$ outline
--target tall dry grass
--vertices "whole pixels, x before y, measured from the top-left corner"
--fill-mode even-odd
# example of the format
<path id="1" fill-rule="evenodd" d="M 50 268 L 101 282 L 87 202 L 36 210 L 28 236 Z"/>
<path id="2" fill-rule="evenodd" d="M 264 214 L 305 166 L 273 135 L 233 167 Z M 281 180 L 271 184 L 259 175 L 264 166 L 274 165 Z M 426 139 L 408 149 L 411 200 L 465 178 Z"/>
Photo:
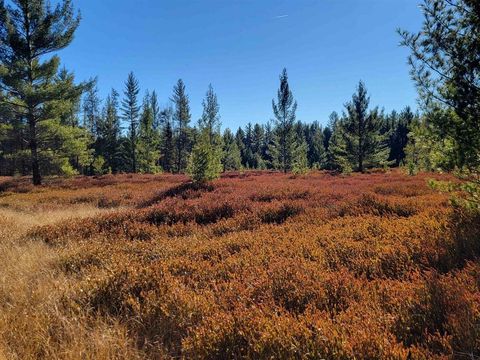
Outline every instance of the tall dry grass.
<path id="1" fill-rule="evenodd" d="M 65 301 L 75 280 L 67 277 L 58 270 L 59 252 L 42 242 L 34 241 L 25 238 L 25 234 L 34 227 L 50 224 L 69 219 L 76 219 L 93 216 L 107 212 L 91 206 L 73 205 L 69 208 L 45 211 L 13 210 L 6 208 L 0 209 L 0 276 L 0 358 L 11 359 L 132 359 L 141 357 L 129 338 L 125 327 L 114 321 L 98 317 L 94 314 L 69 307 Z"/>

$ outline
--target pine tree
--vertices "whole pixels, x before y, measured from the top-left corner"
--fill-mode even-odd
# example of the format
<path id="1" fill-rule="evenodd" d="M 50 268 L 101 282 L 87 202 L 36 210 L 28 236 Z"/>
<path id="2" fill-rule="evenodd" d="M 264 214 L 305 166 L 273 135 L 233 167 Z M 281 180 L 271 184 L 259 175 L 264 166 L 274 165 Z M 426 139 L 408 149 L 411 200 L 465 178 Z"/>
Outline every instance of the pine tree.
<path id="1" fill-rule="evenodd" d="M 276 143 L 274 147 L 274 151 L 278 157 L 277 163 L 280 169 L 284 171 L 285 173 L 291 169 L 291 165 L 294 139 L 293 128 L 294 123 L 295 123 L 297 104 L 294 100 L 293 95 L 289 87 L 287 71 L 285 68 L 280 77 L 280 87 L 277 96 L 277 103 L 272 99 L 272 105 L 273 111 L 276 121 Z"/>
<path id="2" fill-rule="evenodd" d="M 316 121 L 306 128 L 306 140 L 308 148 L 308 152 L 307 152 L 309 167 L 318 169 L 324 166 L 326 159 L 325 149 L 324 144 L 324 140 L 322 128 L 319 123 Z"/>
<path id="3" fill-rule="evenodd" d="M 410 132 L 408 136 L 408 144 L 405 149 L 407 165 L 411 174 L 419 170 L 433 171 L 444 170 L 451 171 L 456 167 L 455 139 L 445 135 L 438 127 L 434 125 L 436 122 L 447 121 L 452 115 L 452 111 L 444 110 L 440 110 L 434 113 L 430 112 L 426 114 L 421 118 L 415 118 L 410 125 Z"/>
<path id="4" fill-rule="evenodd" d="M 330 116 L 329 127 L 331 130 L 331 134 L 328 145 L 327 154 L 326 169 L 338 171 L 344 173 L 351 173 L 352 168 L 345 139 L 344 119 L 340 119 L 337 113 L 333 112 Z"/>
<path id="5" fill-rule="evenodd" d="M 124 95 L 125 97 L 122 101 L 122 106 L 123 118 L 128 124 L 130 146 L 129 147 L 130 154 L 129 155 L 129 162 L 131 166 L 130 172 L 136 173 L 138 169 L 137 158 L 137 152 L 138 132 L 140 108 L 138 103 L 139 83 L 134 74 L 130 72 L 125 83 Z"/>
<path id="6" fill-rule="evenodd" d="M 189 163 L 187 171 L 193 181 L 201 183 L 213 180 L 219 177 L 222 171 L 222 151 L 217 147 L 211 146 L 208 131 L 204 128 L 200 134 L 198 139 L 195 144 L 189 159 Z"/>
<path id="7" fill-rule="evenodd" d="M 183 80 L 179 79 L 176 85 L 174 86 L 172 100 L 174 104 L 175 108 L 174 116 L 173 117 L 176 124 L 175 133 L 176 131 L 176 152 L 175 156 L 176 160 L 176 172 L 179 173 L 185 171 L 188 163 L 188 159 L 192 143 L 191 138 L 191 130 L 189 126 L 191 118 L 190 111 L 189 100 Z"/>
<path id="8" fill-rule="evenodd" d="M 364 83 L 360 81 L 356 92 L 352 97 L 352 101 L 346 104 L 346 116 L 342 125 L 344 135 L 350 162 L 355 169 L 362 172 L 368 167 L 373 167 L 386 164 L 388 159 L 388 149 L 386 146 L 387 136 L 381 134 L 380 132 L 383 125 L 382 118 L 379 114 L 377 108 L 369 112 L 368 108 L 370 100 L 367 93 Z"/>
<path id="9" fill-rule="evenodd" d="M 250 123 L 248 123 L 245 128 L 244 145 L 244 154 L 245 166 L 250 169 L 255 168 L 255 158 L 253 148 L 253 140 L 254 136 L 253 129 L 253 125 Z"/>
<path id="10" fill-rule="evenodd" d="M 175 165 L 175 143 L 172 122 L 173 124 L 173 108 L 169 107 L 162 110 L 160 114 L 161 122 L 162 124 L 160 146 L 160 165 L 163 170 L 167 172 L 173 172 Z"/>
<path id="11" fill-rule="evenodd" d="M 223 170 L 226 171 L 240 170 L 242 165 L 241 162 L 241 157 L 239 148 L 238 148 L 236 139 L 232 132 L 227 128 L 224 133 L 223 138 L 223 157 L 222 162 L 223 166 Z"/>
<path id="12" fill-rule="evenodd" d="M 64 99 L 60 101 L 54 101 L 48 103 L 47 107 L 56 106 L 61 106 L 63 109 L 60 115 L 60 121 L 62 125 L 73 127 L 79 127 L 80 122 L 79 119 L 79 115 L 81 106 L 81 102 L 82 94 L 78 91 L 77 95 L 72 98 Z M 74 87 L 75 85 L 74 77 L 73 73 L 68 72 L 64 66 L 60 71 L 58 75 L 59 82 L 62 83 L 67 84 L 68 87 Z"/>
<path id="13" fill-rule="evenodd" d="M 0 94 L 0 103 L 8 105 L 17 115 L 26 119 L 28 131 L 27 140 L 29 149 L 30 167 L 32 172 L 34 185 L 40 185 L 42 181 L 40 158 L 42 150 L 39 143 L 42 129 L 51 128 L 45 123 L 52 118 L 44 109 L 51 101 L 72 101 L 78 98 L 86 84 L 76 85 L 56 77 L 60 61 L 57 55 L 47 59 L 47 55 L 67 47 L 72 41 L 81 18 L 75 15 L 71 1 L 67 0 L 62 1 L 53 8 L 45 0 L 31 0 L 27 1 L 13 0 L 9 6 L 2 1 L 0 5 L 0 85 L 6 92 Z"/>
<path id="14" fill-rule="evenodd" d="M 100 137 L 103 145 L 100 153 L 105 160 L 105 168 L 114 173 L 118 172 L 119 158 L 118 160 L 119 144 L 119 138 L 121 134 L 120 119 L 118 112 L 119 110 L 119 102 L 118 100 L 119 96 L 118 92 L 112 89 L 105 102 L 105 106 L 103 112 L 103 119 L 100 131 Z"/>
<path id="15" fill-rule="evenodd" d="M 235 135 L 237 146 L 239 149 L 241 157 L 242 166 L 247 167 L 248 160 L 246 155 L 245 138 L 245 134 L 244 130 L 240 127 L 239 127 Z"/>
<path id="16" fill-rule="evenodd" d="M 210 145 L 213 147 L 215 146 L 219 146 L 221 141 L 220 130 L 220 125 L 219 106 L 217 96 L 214 91 L 212 85 L 210 84 L 206 94 L 205 98 L 202 103 L 203 109 L 202 117 L 199 121 L 199 128 L 201 132 L 204 131 L 207 133 Z"/>
<path id="17" fill-rule="evenodd" d="M 274 146 L 275 139 L 274 138 L 274 133 L 272 129 L 271 122 L 267 122 L 265 126 L 264 133 L 264 137 L 262 147 L 261 155 L 267 169 L 273 169 L 275 168 L 274 163 L 274 158 L 271 153 L 271 150 Z"/>
<path id="18" fill-rule="evenodd" d="M 425 109 L 434 115 L 446 111 L 452 115 L 447 118 L 443 116 L 430 116 L 432 126 L 438 128 L 434 132 L 441 132 L 443 136 L 453 140 L 454 144 L 455 165 L 460 168 L 464 167 L 471 171 L 480 168 L 480 128 L 479 124 L 480 114 L 480 4 L 478 0 L 424 0 L 421 7 L 424 17 L 424 21 L 421 31 L 417 33 L 410 33 L 406 31 L 399 31 L 402 38 L 402 44 L 410 49 L 411 53 L 409 60 L 411 67 L 411 74 L 419 92 L 420 98 Z"/>
<path id="19" fill-rule="evenodd" d="M 90 84 L 87 89 L 84 97 L 83 104 L 83 125 L 86 130 L 91 134 L 94 139 L 98 136 L 98 131 L 100 126 L 99 122 L 101 121 L 100 112 L 100 107 L 101 101 L 99 98 L 98 94 L 97 79 L 95 78 Z"/>
<path id="20" fill-rule="evenodd" d="M 156 91 L 153 91 L 151 96 L 150 97 L 150 106 L 152 111 L 153 121 L 153 126 L 156 131 L 160 131 L 161 128 L 163 124 L 162 123 L 161 113 L 160 108 L 158 101 L 158 97 L 156 93 Z"/>
<path id="21" fill-rule="evenodd" d="M 159 147 L 159 141 L 158 134 L 154 127 L 154 113 L 151 104 L 150 96 L 147 94 L 144 99 L 143 104 L 143 108 L 140 120 L 137 145 L 138 153 L 138 171 L 142 173 L 159 173 L 158 160 L 160 156 Z"/>
<path id="22" fill-rule="evenodd" d="M 308 150 L 308 146 L 303 136 L 300 140 L 299 138 L 297 143 L 296 141 L 296 145 L 292 155 L 292 170 L 293 174 L 297 175 L 301 175 L 306 174 L 309 170 L 308 158 L 307 154 Z"/>
<path id="23" fill-rule="evenodd" d="M 220 125 L 219 107 L 216 94 L 215 94 L 211 84 L 202 103 L 203 107 L 203 112 L 202 117 L 199 121 L 199 127 L 196 141 L 189 159 L 188 172 L 194 182 L 203 182 L 212 180 L 219 177 L 223 167 L 222 161 L 223 157 L 222 140 L 220 133 Z"/>
<path id="24" fill-rule="evenodd" d="M 251 142 L 251 149 L 253 156 L 253 167 L 257 169 L 264 169 L 266 166 L 265 162 L 262 156 L 262 148 L 264 140 L 264 129 L 260 124 L 256 123 L 253 127 L 252 137 Z"/>
<path id="25" fill-rule="evenodd" d="M 408 138 L 410 131 L 410 127 L 413 122 L 415 118 L 415 113 L 414 115 L 409 107 L 407 107 L 396 117 L 390 137 L 390 153 L 389 160 L 393 161 L 396 166 L 400 166 L 403 162 L 406 156 L 405 151 L 408 142 Z"/>

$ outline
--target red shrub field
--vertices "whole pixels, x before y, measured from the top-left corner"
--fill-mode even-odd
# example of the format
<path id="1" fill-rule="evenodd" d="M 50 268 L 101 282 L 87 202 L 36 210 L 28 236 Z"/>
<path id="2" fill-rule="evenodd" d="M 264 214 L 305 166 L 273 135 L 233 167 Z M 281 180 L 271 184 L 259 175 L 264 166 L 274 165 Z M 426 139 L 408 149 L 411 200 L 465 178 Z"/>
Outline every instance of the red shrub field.
<path id="1" fill-rule="evenodd" d="M 231 173 L 208 185 L 194 185 L 181 175 L 124 175 L 51 181 L 40 189 L 32 189 L 24 179 L 0 179 L 0 209 L 8 214 L 0 218 L 10 229 L 0 237 L 14 237 L 21 254 L 36 251 L 27 264 L 35 270 L 16 277 L 13 270 L 3 275 L 0 304 L 4 311 L 0 325 L 0 347 L 7 358 L 62 358 L 243 359 L 476 359 L 480 357 L 480 216 L 452 208 L 447 195 L 430 190 L 426 181 L 439 175 L 425 174 L 410 177 L 397 170 L 389 173 L 357 174 L 345 177 L 317 172 L 302 177 L 264 172 Z M 27 226 L 14 227 L 18 219 L 56 213 L 57 219 L 43 218 Z M 26 255 L 9 258 L 19 269 Z M 34 266 L 41 256 L 47 259 Z"/>

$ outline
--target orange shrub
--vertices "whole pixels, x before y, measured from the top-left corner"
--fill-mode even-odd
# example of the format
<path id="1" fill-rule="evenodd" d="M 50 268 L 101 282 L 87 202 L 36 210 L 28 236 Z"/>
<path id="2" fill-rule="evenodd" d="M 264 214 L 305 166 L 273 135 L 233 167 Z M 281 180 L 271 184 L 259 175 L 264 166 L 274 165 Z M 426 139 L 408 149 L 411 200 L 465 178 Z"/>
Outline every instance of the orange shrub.
<path id="1" fill-rule="evenodd" d="M 138 351 L 148 357 L 196 358 L 315 359 L 441 359 L 467 356 L 480 357 L 480 241 L 480 217 L 451 210 L 447 197 L 428 188 L 427 181 L 432 175 L 424 173 L 411 178 L 394 171 L 387 173 L 355 174 L 344 178 L 317 171 L 298 179 L 278 173 L 261 172 L 229 173 L 210 185 L 189 184 L 182 176 L 108 176 L 88 179 L 54 180 L 41 190 L 31 189 L 26 193 L 15 193 L 15 182 L 2 185 L 11 195 L 1 200 L 10 205 L 32 209 L 50 206 L 64 207 L 82 203 L 111 210 L 101 215 L 35 227 L 28 234 L 27 238 L 48 243 L 61 255 L 54 266 L 75 284 L 69 298 L 82 311 L 115 321 L 125 326 Z"/>

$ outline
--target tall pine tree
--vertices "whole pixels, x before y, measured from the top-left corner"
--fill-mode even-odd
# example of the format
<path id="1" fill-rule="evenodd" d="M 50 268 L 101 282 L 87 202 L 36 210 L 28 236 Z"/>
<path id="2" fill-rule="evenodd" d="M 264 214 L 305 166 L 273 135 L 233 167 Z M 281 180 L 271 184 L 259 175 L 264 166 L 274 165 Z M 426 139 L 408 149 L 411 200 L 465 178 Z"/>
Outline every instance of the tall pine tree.
<path id="1" fill-rule="evenodd" d="M 128 126 L 129 142 L 128 146 L 129 154 L 128 154 L 130 165 L 130 172 L 136 173 L 138 169 L 137 158 L 137 152 L 138 132 L 140 111 L 140 107 L 138 103 L 139 83 L 134 74 L 130 72 L 125 83 L 124 98 L 122 101 L 123 120 L 127 122 Z"/>
<path id="2" fill-rule="evenodd" d="M 203 182 L 212 180 L 218 178 L 223 168 L 222 160 L 223 154 L 222 144 L 220 132 L 220 124 L 219 107 L 215 93 L 210 85 L 203 103 L 203 112 L 202 117 L 199 122 L 199 131 L 197 139 L 192 151 L 189 161 L 188 172 L 194 182 Z"/>
<path id="3" fill-rule="evenodd" d="M 236 139 L 232 132 L 227 128 L 224 133 L 223 138 L 223 159 L 222 157 L 223 170 L 226 171 L 240 170 L 241 166 L 241 156 L 240 151 L 238 147 Z"/>
<path id="4" fill-rule="evenodd" d="M 361 172 L 368 168 L 386 164 L 388 159 L 388 149 L 386 145 L 387 136 L 381 134 L 381 130 L 383 125 L 382 118 L 378 113 L 378 108 L 371 111 L 368 109 L 370 100 L 364 83 L 360 81 L 358 85 L 356 93 L 352 95 L 352 101 L 346 104 L 346 115 L 342 127 L 344 131 L 344 136 L 349 157 L 353 168 Z"/>
<path id="5" fill-rule="evenodd" d="M 154 124 L 154 112 L 151 106 L 151 99 L 148 92 L 143 101 L 142 113 L 140 117 L 140 122 L 139 126 L 137 147 L 138 151 L 138 171 L 142 173 L 159 173 L 158 160 L 160 156 L 159 149 L 159 140 L 158 133 L 155 129 Z"/>
<path id="6" fill-rule="evenodd" d="M 102 145 L 101 154 L 105 160 L 105 166 L 107 170 L 116 173 L 119 168 L 119 140 L 121 133 L 121 129 L 119 113 L 119 95 L 116 90 L 112 89 L 105 102 L 105 106 L 103 112 L 103 119 L 100 131 L 100 137 L 102 140 Z"/>
<path id="7" fill-rule="evenodd" d="M 51 119 L 49 112 L 44 111 L 51 101 L 71 101 L 78 98 L 79 94 L 83 91 L 84 84 L 74 85 L 70 82 L 60 78 L 55 79 L 61 61 L 57 55 L 47 59 L 47 55 L 65 48 L 71 43 L 81 18 L 76 15 L 70 0 L 64 0 L 52 8 L 49 2 L 42 0 L 13 0 L 9 6 L 0 1 L 0 85 L 7 93 L 0 93 L 0 103 L 8 105 L 19 116 L 26 119 L 27 129 L 27 139 L 29 151 L 30 163 L 34 185 L 40 185 L 42 181 L 40 158 L 41 146 L 40 142 L 41 131 L 51 127 L 46 126 L 46 121 Z"/>
<path id="8" fill-rule="evenodd" d="M 284 69 L 280 77 L 280 87 L 277 96 L 277 102 L 272 99 L 272 105 L 273 111 L 276 121 L 276 140 L 274 153 L 276 154 L 277 160 L 277 166 L 286 173 L 291 169 L 292 155 L 294 148 L 294 137 L 293 126 L 295 122 L 296 116 L 297 103 L 294 99 L 288 83 L 287 69 Z"/>
<path id="9" fill-rule="evenodd" d="M 176 145 L 176 152 L 175 156 L 176 162 L 175 170 L 179 173 L 186 170 L 188 163 L 188 159 L 192 144 L 191 139 L 191 130 L 189 126 L 191 119 L 189 100 L 183 80 L 179 79 L 173 90 L 173 95 L 171 99 L 174 104 L 174 109 L 175 107 L 173 118 L 176 125 L 175 129 L 176 135 L 175 139 Z"/>
<path id="10" fill-rule="evenodd" d="M 160 116 L 162 126 L 161 130 L 160 139 L 160 165 L 163 170 L 167 172 L 173 172 L 175 167 L 175 144 L 173 128 L 173 110 L 170 106 L 161 111 Z"/>

